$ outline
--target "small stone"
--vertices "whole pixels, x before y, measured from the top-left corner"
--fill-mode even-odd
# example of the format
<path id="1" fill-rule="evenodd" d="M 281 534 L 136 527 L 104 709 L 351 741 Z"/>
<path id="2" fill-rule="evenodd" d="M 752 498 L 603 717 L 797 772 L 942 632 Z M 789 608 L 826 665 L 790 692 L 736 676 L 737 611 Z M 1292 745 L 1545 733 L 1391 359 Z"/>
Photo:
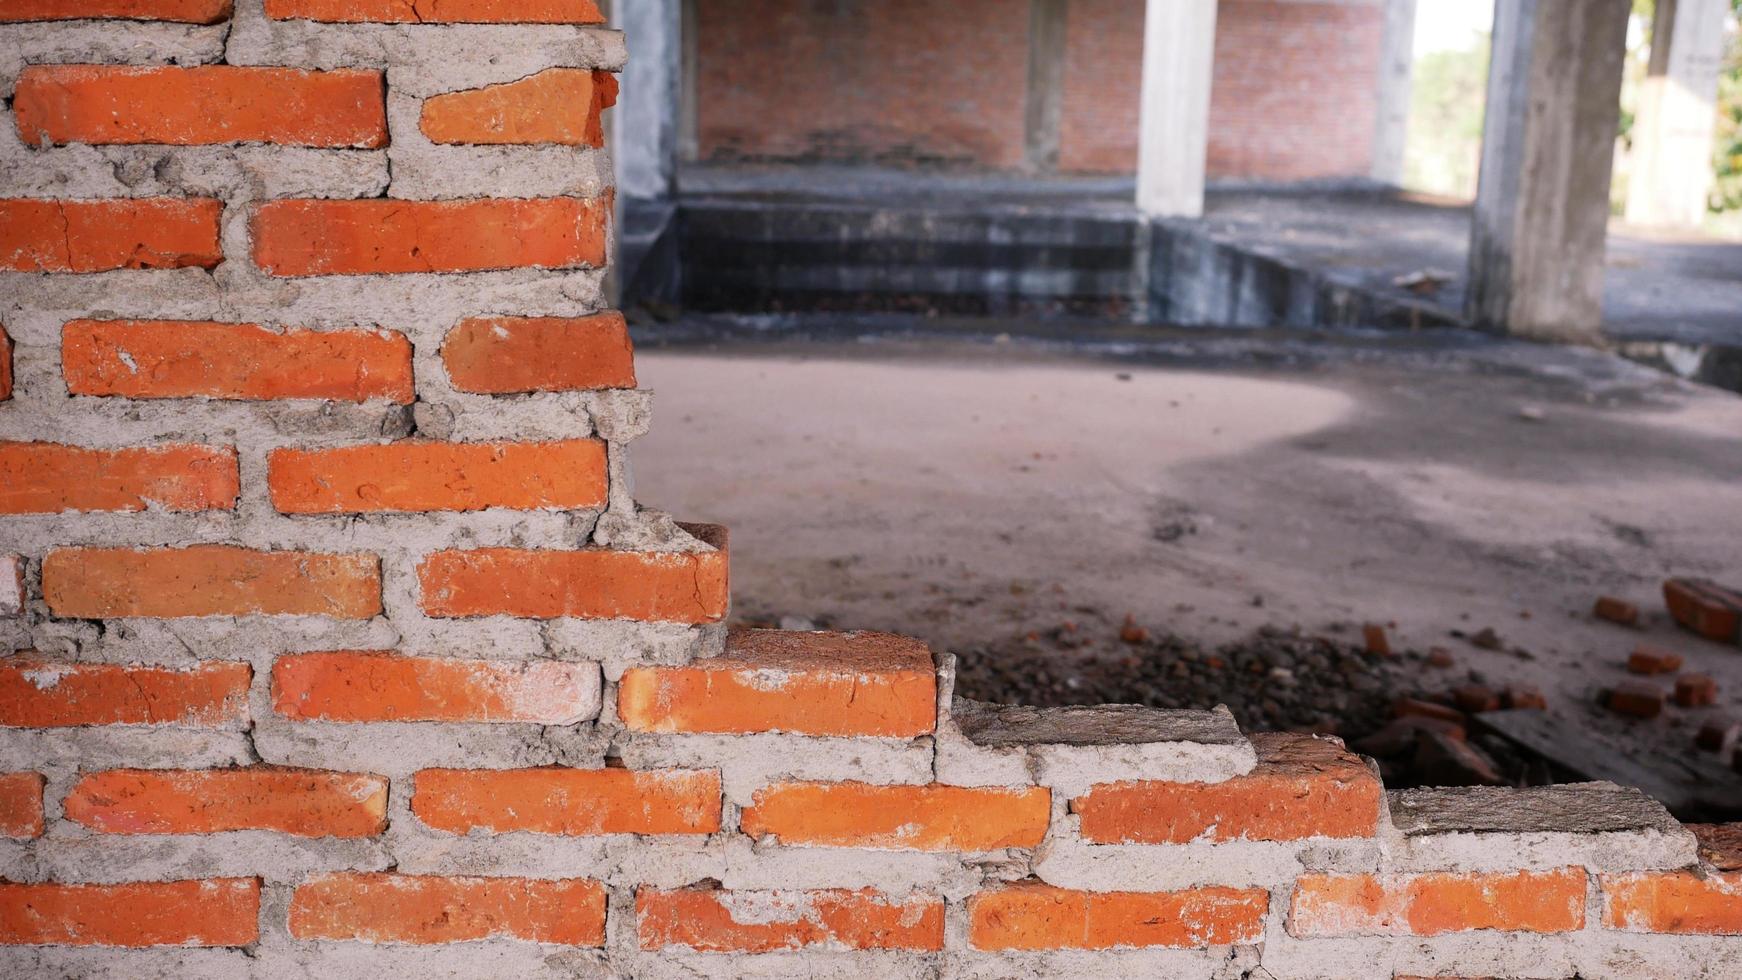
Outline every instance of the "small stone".
<path id="1" fill-rule="evenodd" d="M 1430 666 L 1442 669 L 1452 668 L 1456 662 L 1452 653 L 1444 647 L 1432 647 L 1428 653 L 1427 661 Z"/>
<path id="2" fill-rule="evenodd" d="M 1368 623 L 1363 626 L 1363 636 L 1365 648 L 1369 654 L 1380 657 L 1391 657 L 1392 651 L 1385 626 L 1377 623 Z"/>
<path id="3" fill-rule="evenodd" d="M 1489 650 L 1500 650 L 1504 648 L 1504 643 L 1496 631 L 1491 627 L 1484 628 L 1468 639 L 1471 644 L 1479 648 Z"/>

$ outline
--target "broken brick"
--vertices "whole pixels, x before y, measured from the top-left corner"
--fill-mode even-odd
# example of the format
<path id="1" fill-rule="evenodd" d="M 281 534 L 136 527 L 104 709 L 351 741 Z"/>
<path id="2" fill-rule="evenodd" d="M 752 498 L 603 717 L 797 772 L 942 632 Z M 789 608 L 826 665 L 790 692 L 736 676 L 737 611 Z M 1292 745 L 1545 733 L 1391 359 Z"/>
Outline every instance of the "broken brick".
<path id="1" fill-rule="evenodd" d="M 1625 626 L 1637 626 L 1639 619 L 1639 609 L 1635 604 L 1612 596 L 1602 596 L 1597 599 L 1593 608 L 1592 615 L 1597 618 Z"/>
<path id="2" fill-rule="evenodd" d="M 1510 710 L 1547 710 L 1547 699 L 1537 687 L 1525 685 L 1519 685 L 1507 689 L 1503 696 L 1503 705 Z"/>
<path id="3" fill-rule="evenodd" d="M 1742 595 L 1707 580 L 1695 579 L 1668 579 L 1663 586 L 1663 595 L 1670 614 L 1680 625 L 1706 638 L 1722 642 L 1742 643 Z"/>
<path id="4" fill-rule="evenodd" d="M 1467 713 L 1475 713 L 1498 710 L 1500 706 L 1500 699 L 1492 690 L 1482 685 L 1471 684 L 1458 687 L 1451 693 L 1458 708 Z"/>
<path id="5" fill-rule="evenodd" d="M 1414 698 L 1401 698 L 1393 704 L 1393 716 L 1399 718 L 1414 716 L 1433 718 L 1459 725 L 1463 724 L 1466 719 L 1463 713 L 1452 707 Z"/>
<path id="6" fill-rule="evenodd" d="M 1646 675 L 1674 673 L 1680 669 L 1684 661 L 1681 655 L 1657 646 L 1642 644 L 1633 651 L 1627 662 L 1627 669 L 1632 673 Z"/>
<path id="7" fill-rule="evenodd" d="M 1734 746 L 1742 732 L 1742 723 L 1732 718 L 1720 718 L 1706 721 L 1698 731 L 1695 741 L 1697 747 L 1707 752 L 1722 753 Z"/>
<path id="8" fill-rule="evenodd" d="M 1363 638 L 1366 650 L 1370 654 L 1381 657 L 1391 657 L 1392 651 L 1388 635 L 1384 626 L 1376 623 L 1370 623 L 1363 626 Z"/>
<path id="9" fill-rule="evenodd" d="M 1688 674 L 1676 678 L 1674 696 L 1676 703 L 1682 707 L 1703 707 L 1715 704 L 1717 697 L 1717 685 L 1714 679 L 1706 675 Z"/>
<path id="10" fill-rule="evenodd" d="M 1605 704 L 1610 710 L 1618 714 L 1645 719 L 1654 718 L 1662 712 L 1665 693 L 1656 685 L 1645 681 L 1622 681 L 1607 693 Z"/>

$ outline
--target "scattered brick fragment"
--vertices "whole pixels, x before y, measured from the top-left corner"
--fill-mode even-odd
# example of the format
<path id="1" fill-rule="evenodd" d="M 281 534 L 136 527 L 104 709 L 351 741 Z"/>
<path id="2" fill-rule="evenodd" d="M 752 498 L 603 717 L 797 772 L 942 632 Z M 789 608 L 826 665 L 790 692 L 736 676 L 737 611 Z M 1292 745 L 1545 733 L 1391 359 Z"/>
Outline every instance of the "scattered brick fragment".
<path id="1" fill-rule="evenodd" d="M 1742 643 L 1742 594 L 1703 579 L 1669 579 L 1662 585 L 1665 602 L 1672 617 L 1685 628 L 1707 638 L 1721 642 Z"/>
<path id="2" fill-rule="evenodd" d="M 1722 754 L 1734 746 L 1742 732 L 1742 723 L 1732 718 L 1718 718 L 1704 722 L 1696 735 L 1695 743 L 1697 747 L 1704 751 Z"/>
<path id="3" fill-rule="evenodd" d="M 1717 697 L 1717 684 L 1711 676 L 1696 674 L 1687 674 L 1676 678 L 1674 696 L 1676 703 L 1682 707 L 1703 707 L 1715 704 Z"/>
<path id="4" fill-rule="evenodd" d="M 1501 705 L 1499 696 L 1486 686 L 1475 684 L 1459 686 L 1451 693 L 1458 708 L 1467 713 L 1475 713 L 1498 710 Z"/>
<path id="5" fill-rule="evenodd" d="M 1656 685 L 1645 681 L 1629 680 L 1618 684 L 1607 693 L 1603 703 L 1616 714 L 1645 719 L 1654 718 L 1662 712 L 1664 698 L 1663 691 Z"/>
<path id="6" fill-rule="evenodd" d="M 1392 656 L 1392 650 L 1386 629 L 1382 624 L 1370 623 L 1363 626 L 1363 639 L 1367 652 L 1375 656 L 1388 657 Z"/>
<path id="7" fill-rule="evenodd" d="M 1454 708 L 1415 698 L 1402 698 L 1393 704 L 1393 716 L 1400 718 L 1414 716 L 1434 718 L 1462 726 L 1466 719 L 1463 713 Z"/>
<path id="8" fill-rule="evenodd" d="M 1632 673 L 1644 675 L 1666 674 L 1678 671 L 1684 662 L 1680 654 L 1650 644 L 1643 644 L 1635 648 L 1629 657 L 1626 668 Z"/>
<path id="9" fill-rule="evenodd" d="M 1537 687 L 1526 685 L 1519 685 L 1508 688 L 1503 695 L 1503 702 L 1505 707 L 1511 710 L 1547 710 L 1547 699 Z"/>
<path id="10" fill-rule="evenodd" d="M 1639 609 L 1635 604 L 1612 596 L 1602 596 L 1596 600 L 1592 613 L 1594 617 L 1621 625 L 1636 626 L 1639 620 Z"/>

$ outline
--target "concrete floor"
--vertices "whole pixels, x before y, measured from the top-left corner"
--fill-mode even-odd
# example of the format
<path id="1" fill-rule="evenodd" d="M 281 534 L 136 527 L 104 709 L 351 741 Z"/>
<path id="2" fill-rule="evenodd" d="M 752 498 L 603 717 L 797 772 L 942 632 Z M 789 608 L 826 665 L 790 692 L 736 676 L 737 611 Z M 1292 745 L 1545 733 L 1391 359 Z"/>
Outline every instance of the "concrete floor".
<path id="1" fill-rule="evenodd" d="M 1594 352 L 1486 342 L 1455 333 L 1359 343 L 1177 337 L 1086 350 L 1025 343 L 878 337 L 660 347 L 644 336 L 639 361 L 644 384 L 656 390 L 653 433 L 634 447 L 637 498 L 651 506 L 732 526 L 735 612 L 756 619 L 802 616 L 839 626 L 900 630 L 947 649 L 1054 627 L 1066 616 L 1112 631 L 1127 611 L 1148 627 L 1219 643 L 1268 624 L 1349 632 L 1362 621 L 1393 622 L 1400 647 L 1445 645 L 1495 683 L 1537 683 L 1557 713 L 1622 751 L 1685 752 L 1703 712 L 1678 712 L 1650 724 L 1619 721 L 1593 706 L 1598 689 L 1623 677 L 1622 660 L 1645 637 L 1670 645 L 1720 681 L 1722 711 L 1742 710 L 1742 653 L 1679 633 L 1660 612 L 1659 581 L 1671 574 L 1742 582 L 1742 399 Z M 1633 598 L 1652 614 L 1642 634 L 1590 620 L 1588 608 L 1604 592 Z M 1487 627 L 1534 658 L 1478 649 L 1448 636 Z"/>
<path id="2" fill-rule="evenodd" d="M 1462 315 L 1470 226 L 1470 207 L 1454 201 L 1387 193 L 1305 190 L 1301 191 L 1221 191 L 1208 196 L 1204 225 L 1213 237 L 1324 271 L 1378 293 L 1402 298 L 1411 295 L 1394 285 L 1395 278 L 1428 268 L 1451 274 L 1450 281 L 1428 300 L 1451 315 Z M 1644 340 L 1742 347 L 1742 242 L 1654 232 L 1616 222 L 1611 225 L 1605 277 L 1605 332 L 1616 341 Z"/>

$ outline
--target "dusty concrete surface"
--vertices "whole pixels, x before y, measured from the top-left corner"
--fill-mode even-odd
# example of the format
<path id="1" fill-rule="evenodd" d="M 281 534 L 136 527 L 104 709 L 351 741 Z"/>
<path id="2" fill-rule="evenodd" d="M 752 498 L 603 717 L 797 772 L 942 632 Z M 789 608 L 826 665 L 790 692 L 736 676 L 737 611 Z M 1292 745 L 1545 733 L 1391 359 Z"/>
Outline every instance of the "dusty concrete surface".
<path id="1" fill-rule="evenodd" d="M 833 626 L 910 632 L 946 650 L 1019 645 L 1068 621 L 1102 649 L 1115 649 L 1126 612 L 1143 628 L 1211 644 L 1237 640 L 1266 625 L 1359 642 L 1361 622 L 1388 623 L 1398 651 L 1447 647 L 1457 665 L 1437 671 L 1405 655 L 1400 683 L 1441 691 L 1476 675 L 1492 685 L 1537 684 L 1554 714 L 1629 752 L 1644 744 L 1686 756 L 1701 721 L 1742 704 L 1742 653 L 1680 633 L 1662 612 L 1657 586 L 1670 573 L 1742 580 L 1742 399 L 1589 352 L 1458 340 L 1387 347 L 1228 341 L 1223 333 L 1075 354 L 1023 344 L 915 340 L 742 342 L 660 349 L 643 340 L 639 363 L 663 424 L 636 447 L 636 496 L 654 506 L 732 526 L 735 615 L 765 622 L 795 615 Z M 1668 644 L 1721 684 L 1718 709 L 1669 710 L 1653 723 L 1621 722 L 1594 706 L 1599 689 L 1623 678 L 1625 656 L 1642 639 Z M 1640 632 L 1591 620 L 1591 600 L 1605 592 L 1636 600 L 1648 615 Z M 1503 649 L 1484 649 L 1462 639 L 1489 627 Z"/>

